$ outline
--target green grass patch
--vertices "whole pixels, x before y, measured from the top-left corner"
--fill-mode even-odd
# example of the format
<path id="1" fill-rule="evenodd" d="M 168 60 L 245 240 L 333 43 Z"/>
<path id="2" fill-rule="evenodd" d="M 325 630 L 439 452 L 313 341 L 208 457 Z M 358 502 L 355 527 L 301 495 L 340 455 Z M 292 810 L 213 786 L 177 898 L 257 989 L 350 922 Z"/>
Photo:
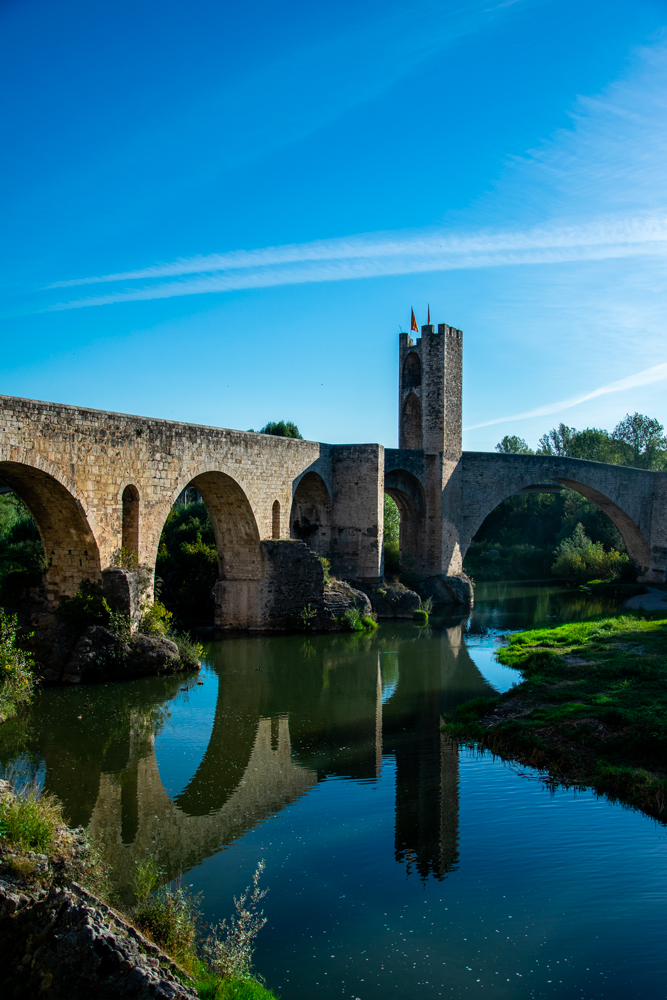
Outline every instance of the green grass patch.
<path id="1" fill-rule="evenodd" d="M 507 645 L 497 650 L 497 660 L 522 672 L 523 682 L 495 700 L 478 699 L 460 706 L 448 719 L 444 730 L 460 743 L 481 745 L 499 754 L 545 770 L 553 781 L 570 785 L 587 786 L 667 822 L 667 620 L 626 614 L 529 631 L 511 636 Z"/>
<path id="2" fill-rule="evenodd" d="M 31 850 L 46 852 L 52 849 L 56 832 L 63 822 L 61 806 L 53 797 L 41 794 L 35 786 L 29 786 L 14 795 L 8 795 L 0 799 L 0 836 L 10 848 L 26 851 Z"/>

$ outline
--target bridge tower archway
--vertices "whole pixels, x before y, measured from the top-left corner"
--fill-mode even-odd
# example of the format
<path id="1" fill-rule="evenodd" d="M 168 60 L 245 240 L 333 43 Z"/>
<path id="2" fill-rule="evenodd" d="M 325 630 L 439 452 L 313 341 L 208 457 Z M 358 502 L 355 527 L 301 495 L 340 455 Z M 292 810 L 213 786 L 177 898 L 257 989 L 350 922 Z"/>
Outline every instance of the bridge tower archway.
<path id="1" fill-rule="evenodd" d="M 101 582 L 101 563 L 99 549 L 83 506 L 66 485 L 53 475 L 33 466 L 17 462 L 5 461 L 0 463 L 0 481 L 7 485 L 22 499 L 36 523 L 43 546 L 47 566 L 44 581 L 47 598 L 52 602 L 74 595 L 85 578 L 96 584 Z"/>
<path id="2" fill-rule="evenodd" d="M 290 537 L 302 540 L 312 549 L 323 556 L 329 551 L 331 537 L 332 507 L 331 497 L 324 481 L 318 473 L 312 471 L 306 473 L 299 481 L 295 489 L 290 516 Z"/>
<path id="3" fill-rule="evenodd" d="M 396 503 L 400 516 L 399 551 L 402 563 L 418 570 L 422 568 L 423 559 L 425 503 L 423 488 L 420 482 L 412 473 L 399 469 L 388 472 L 385 476 L 384 490 Z"/>

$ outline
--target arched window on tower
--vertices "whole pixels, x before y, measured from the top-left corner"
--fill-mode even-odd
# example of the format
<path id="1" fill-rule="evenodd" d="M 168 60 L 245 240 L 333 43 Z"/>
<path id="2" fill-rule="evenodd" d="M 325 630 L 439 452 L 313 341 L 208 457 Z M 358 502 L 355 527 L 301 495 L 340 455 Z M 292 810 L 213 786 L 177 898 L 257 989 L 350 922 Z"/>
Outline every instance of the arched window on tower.
<path id="1" fill-rule="evenodd" d="M 273 502 L 272 513 L 272 538 L 280 538 L 281 522 L 281 515 L 280 504 L 278 500 Z"/>
<path id="2" fill-rule="evenodd" d="M 422 445 L 422 424 L 421 405 L 419 399 L 416 394 L 411 393 L 407 398 L 404 404 L 403 411 L 403 440 L 402 447 L 409 449 L 421 449 Z"/>
<path id="3" fill-rule="evenodd" d="M 403 389 L 413 389 L 419 387 L 422 381 L 421 361 L 418 354 L 414 351 L 407 354 L 404 362 L 403 371 Z"/>

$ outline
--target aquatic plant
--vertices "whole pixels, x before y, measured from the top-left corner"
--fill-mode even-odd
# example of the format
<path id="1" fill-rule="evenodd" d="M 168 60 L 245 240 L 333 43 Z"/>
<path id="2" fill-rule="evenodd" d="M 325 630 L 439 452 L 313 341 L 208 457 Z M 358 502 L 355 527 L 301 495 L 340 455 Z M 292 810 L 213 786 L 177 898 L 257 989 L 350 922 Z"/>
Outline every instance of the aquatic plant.
<path id="1" fill-rule="evenodd" d="M 377 622 L 373 616 L 369 615 L 362 615 L 359 609 L 355 604 L 345 610 L 341 618 L 344 625 L 349 631 L 353 632 L 372 631 L 378 627 Z"/>

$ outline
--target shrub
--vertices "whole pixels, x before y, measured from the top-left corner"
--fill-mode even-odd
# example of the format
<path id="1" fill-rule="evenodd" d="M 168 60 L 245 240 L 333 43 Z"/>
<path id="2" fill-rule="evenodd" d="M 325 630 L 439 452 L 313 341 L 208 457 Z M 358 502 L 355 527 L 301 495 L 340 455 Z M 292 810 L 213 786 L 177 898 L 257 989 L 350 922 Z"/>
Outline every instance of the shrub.
<path id="1" fill-rule="evenodd" d="M 108 627 L 109 631 L 120 638 L 126 640 L 130 638 L 132 631 L 132 622 L 131 617 L 120 612 L 110 612 Z"/>
<path id="2" fill-rule="evenodd" d="M 181 661 L 184 665 L 193 669 L 197 669 L 200 665 L 203 654 L 203 648 L 200 643 L 192 639 L 188 634 L 179 632 L 170 629 L 167 636 L 177 645 Z"/>
<path id="3" fill-rule="evenodd" d="M 82 631 L 91 625 L 108 626 L 111 611 L 100 586 L 86 579 L 82 581 L 78 590 L 72 598 L 62 598 L 55 612 L 57 619 L 75 629 Z"/>
<path id="4" fill-rule="evenodd" d="M 113 564 L 114 566 L 131 571 L 136 571 L 138 568 L 138 556 L 136 552 L 123 547 L 122 547 L 114 554 Z"/>
<path id="5" fill-rule="evenodd" d="M 180 887 L 162 887 L 154 896 L 138 906 L 133 913 L 133 919 L 141 931 L 172 957 L 189 973 L 197 969 L 196 955 L 196 929 L 198 918 L 197 899 Z"/>
<path id="6" fill-rule="evenodd" d="M 303 440 L 298 428 L 294 422 L 281 420 L 276 422 L 274 421 L 268 422 L 259 432 L 259 433 L 298 439 Z"/>
<path id="7" fill-rule="evenodd" d="M 362 616 L 357 606 L 353 605 L 345 610 L 341 618 L 341 620 L 349 631 L 354 632 L 359 632 L 369 630 L 373 630 L 378 627 L 375 618 L 369 615 Z"/>
<path id="8" fill-rule="evenodd" d="M 308 630 L 312 627 L 312 623 L 317 614 L 317 609 L 313 608 L 309 602 L 298 615 L 299 627 L 304 631 Z"/>
<path id="9" fill-rule="evenodd" d="M 13 603 L 25 594 L 28 588 L 39 586 L 47 565 L 41 540 L 37 527 L 27 507 L 15 493 L 0 495 L 0 599 L 8 603 Z"/>
<path id="10" fill-rule="evenodd" d="M 627 554 L 623 554 L 614 549 L 606 553 L 601 542 L 593 542 L 586 535 L 582 524 L 578 523 L 572 535 L 562 541 L 556 550 L 556 559 L 552 566 L 552 572 L 559 577 L 580 583 L 593 578 L 604 580 L 614 579 L 621 575 L 629 562 Z"/>
<path id="11" fill-rule="evenodd" d="M 384 561 L 386 573 L 398 573 L 400 566 L 399 544 L 400 526 L 400 512 L 397 505 L 391 496 L 385 493 L 384 498 Z"/>
<path id="12" fill-rule="evenodd" d="M 33 673 L 34 663 L 32 656 L 18 647 L 18 623 L 16 614 L 8 614 L 0 608 L 0 717 L 4 719 L 14 714 L 20 705 L 28 702 L 32 696 L 34 685 Z"/>
<path id="13" fill-rule="evenodd" d="M 425 626 L 428 622 L 429 618 L 429 614 L 424 608 L 420 608 L 413 611 L 413 619 L 419 622 Z"/>
<path id="14" fill-rule="evenodd" d="M 11 795 L 7 795 L 0 800 L 0 832 L 11 846 L 24 850 L 36 850 L 42 852 L 52 847 L 56 831 L 63 822 L 62 809 L 55 797 L 41 794 L 39 787 L 35 784 L 31 784 Z"/>
<path id="15" fill-rule="evenodd" d="M 142 602 L 141 607 L 142 616 L 139 621 L 136 629 L 143 634 L 150 635 L 159 635 L 163 636 L 167 635 L 173 614 L 158 599 L 152 602 L 148 601 Z"/>
<path id="16" fill-rule="evenodd" d="M 205 504 L 199 501 L 188 505 L 178 504 L 173 507 L 166 520 L 160 540 L 156 564 L 156 573 L 162 584 L 160 597 L 167 607 L 176 612 L 181 618 L 213 621 L 213 604 L 212 591 L 219 574 L 218 556 L 213 525 Z"/>
<path id="17" fill-rule="evenodd" d="M 205 955 L 212 970 L 223 979 L 249 979 L 252 975 L 252 958 L 255 938 L 267 921 L 259 907 L 260 902 L 266 895 L 268 890 L 259 890 L 259 880 L 265 866 L 264 861 L 260 861 L 253 876 L 252 885 L 247 887 L 241 897 L 234 899 L 236 914 L 230 918 L 229 924 L 225 919 L 213 929 L 211 934 L 205 943 Z"/>
<path id="18" fill-rule="evenodd" d="M 259 905 L 266 894 L 259 886 L 259 880 L 264 868 L 264 861 L 259 862 L 251 884 L 239 898 L 234 899 L 236 913 L 229 922 L 225 920 L 213 928 L 203 943 L 198 942 L 199 914 L 199 899 L 178 886 L 158 886 L 165 873 L 151 856 L 135 865 L 132 881 L 136 904 L 131 913 L 133 921 L 140 930 L 179 963 L 195 980 L 198 996 L 204 1000 L 270 1000 L 275 996 L 253 977 L 252 960 L 255 938 L 266 922 Z"/>
<path id="19" fill-rule="evenodd" d="M 359 631 L 363 630 L 363 623 L 356 605 L 346 609 L 343 614 L 341 619 L 345 626 L 351 631 Z"/>
<path id="20" fill-rule="evenodd" d="M 330 561 L 328 558 L 321 556 L 318 557 L 323 568 L 324 578 L 324 582 L 325 586 L 331 582 L 331 577 L 330 570 L 331 566 Z"/>

